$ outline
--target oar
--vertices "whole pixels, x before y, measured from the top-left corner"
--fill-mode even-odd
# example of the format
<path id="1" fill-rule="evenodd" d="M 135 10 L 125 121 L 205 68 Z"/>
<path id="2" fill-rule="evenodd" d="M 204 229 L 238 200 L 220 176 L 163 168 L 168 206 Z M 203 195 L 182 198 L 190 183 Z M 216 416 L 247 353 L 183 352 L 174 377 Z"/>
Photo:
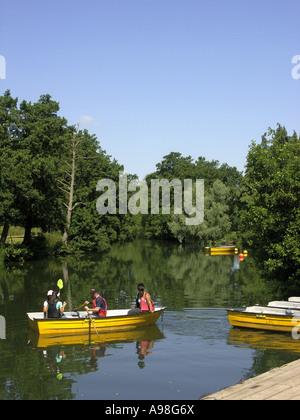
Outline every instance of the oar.
<path id="1" fill-rule="evenodd" d="M 60 290 L 63 288 L 63 283 L 62 279 L 60 279 L 57 281 L 57 285 Z"/>
<path id="2" fill-rule="evenodd" d="M 63 283 L 62 279 L 59 279 L 57 282 L 57 287 L 61 290 L 63 287 Z M 46 313 L 46 318 L 48 318 L 48 309 Z"/>
<path id="3" fill-rule="evenodd" d="M 88 307 L 85 307 L 87 313 L 89 317 L 91 322 L 92 322 L 93 325 L 95 330 L 98 337 L 99 339 L 99 335 L 97 331 L 96 327 L 92 318 L 89 312 L 89 311 Z"/>
<path id="4" fill-rule="evenodd" d="M 64 287 L 63 281 L 64 280 L 60 279 L 57 281 L 57 285 L 60 290 Z M 63 311 L 64 309 L 67 304 L 65 301 L 63 304 Z"/>
<path id="5" fill-rule="evenodd" d="M 86 305 L 86 303 L 83 303 L 83 304 L 72 310 L 75 311 L 76 311 Z"/>

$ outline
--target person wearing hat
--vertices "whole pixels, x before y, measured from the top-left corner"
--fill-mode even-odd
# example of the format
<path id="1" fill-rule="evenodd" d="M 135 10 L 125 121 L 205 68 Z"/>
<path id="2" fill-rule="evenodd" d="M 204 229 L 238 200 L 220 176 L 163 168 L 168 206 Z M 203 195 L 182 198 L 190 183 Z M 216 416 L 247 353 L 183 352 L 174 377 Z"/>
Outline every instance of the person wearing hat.
<path id="1" fill-rule="evenodd" d="M 107 304 L 104 298 L 100 296 L 97 290 L 98 289 L 93 288 L 89 291 L 92 297 L 92 301 L 86 301 L 85 304 L 86 305 L 92 304 L 94 308 L 90 309 L 86 307 L 94 318 L 96 318 L 101 317 L 105 317 L 107 314 Z"/>
<path id="2" fill-rule="evenodd" d="M 53 294 L 53 290 L 49 290 L 47 293 L 47 298 L 44 302 L 43 306 L 44 318 L 47 318 L 48 316 L 48 312 L 49 302 Z"/>
<path id="3" fill-rule="evenodd" d="M 65 317 L 64 313 L 65 307 L 68 304 L 65 302 L 63 303 L 59 300 L 57 292 L 53 292 L 48 303 L 47 319 L 48 318 L 58 318 Z"/>

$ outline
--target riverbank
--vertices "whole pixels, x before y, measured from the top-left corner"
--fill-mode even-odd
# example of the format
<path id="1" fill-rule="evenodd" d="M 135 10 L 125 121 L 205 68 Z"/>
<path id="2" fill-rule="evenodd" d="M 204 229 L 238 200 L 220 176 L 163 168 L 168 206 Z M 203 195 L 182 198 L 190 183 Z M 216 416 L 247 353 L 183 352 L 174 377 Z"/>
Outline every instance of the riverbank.
<path id="1" fill-rule="evenodd" d="M 265 373 L 238 384 L 202 398 L 202 400 L 300 400 L 300 359 L 284 365 L 278 368 L 272 369 Z"/>

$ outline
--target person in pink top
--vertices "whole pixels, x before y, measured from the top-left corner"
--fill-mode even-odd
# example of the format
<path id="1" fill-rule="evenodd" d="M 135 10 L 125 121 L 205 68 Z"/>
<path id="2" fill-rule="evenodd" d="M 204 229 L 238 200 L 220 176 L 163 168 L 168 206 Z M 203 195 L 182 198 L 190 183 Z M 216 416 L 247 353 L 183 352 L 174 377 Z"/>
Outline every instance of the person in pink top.
<path id="1" fill-rule="evenodd" d="M 153 301 L 150 296 L 148 292 L 145 291 L 145 287 L 143 283 L 139 283 L 138 286 L 138 293 L 136 299 L 136 303 L 134 307 L 130 310 L 129 309 L 128 315 L 132 315 L 150 312 L 154 312 L 155 309 Z"/>

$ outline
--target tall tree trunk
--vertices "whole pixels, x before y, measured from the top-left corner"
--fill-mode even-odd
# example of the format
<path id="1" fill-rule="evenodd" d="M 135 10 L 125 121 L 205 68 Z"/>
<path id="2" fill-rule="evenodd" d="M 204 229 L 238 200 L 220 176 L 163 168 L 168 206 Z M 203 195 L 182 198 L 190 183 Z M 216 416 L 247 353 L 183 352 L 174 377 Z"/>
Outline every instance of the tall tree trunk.
<path id="1" fill-rule="evenodd" d="M 25 232 L 23 242 L 23 244 L 29 244 L 31 240 L 31 236 L 32 224 L 31 216 L 32 215 L 28 216 L 25 226 Z"/>
<path id="2" fill-rule="evenodd" d="M 63 236 L 62 241 L 63 243 L 67 248 L 68 244 L 68 232 L 71 224 L 71 220 L 73 207 L 74 185 L 75 181 L 75 173 L 76 151 L 76 147 L 78 143 L 74 143 L 75 137 L 74 135 L 72 145 L 72 161 L 71 176 L 71 180 L 69 188 L 69 200 L 68 205 L 66 205 L 67 208 L 66 225 Z"/>
<path id="3" fill-rule="evenodd" d="M 6 241 L 9 229 L 9 224 L 6 222 L 5 221 L 3 228 L 0 241 L 0 244 L 3 244 L 4 245 Z"/>

